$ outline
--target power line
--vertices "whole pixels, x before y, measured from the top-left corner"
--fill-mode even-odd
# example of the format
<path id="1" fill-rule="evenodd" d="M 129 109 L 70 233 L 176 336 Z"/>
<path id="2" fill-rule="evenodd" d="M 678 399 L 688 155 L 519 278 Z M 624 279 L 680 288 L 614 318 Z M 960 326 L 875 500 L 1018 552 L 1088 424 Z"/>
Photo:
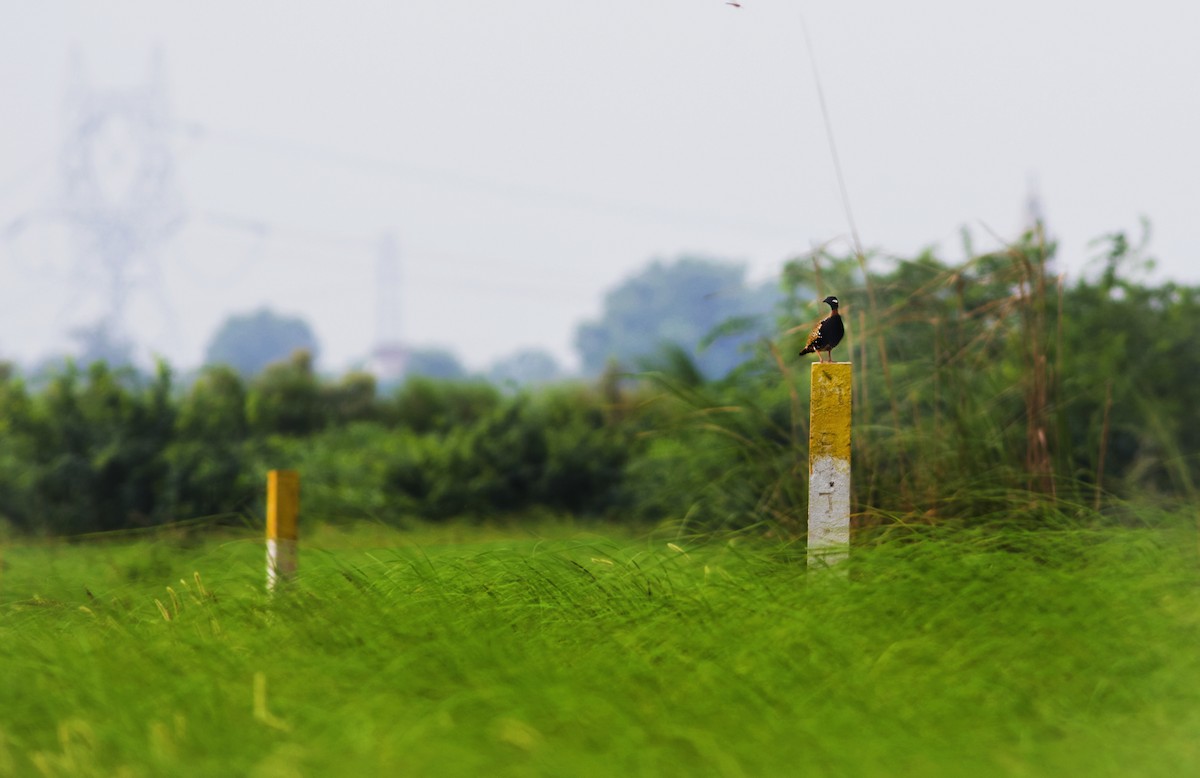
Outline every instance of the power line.
<path id="1" fill-rule="evenodd" d="M 554 188 L 515 182 L 465 173 L 458 171 L 358 153 L 352 153 L 326 146 L 246 132 L 220 129 L 195 121 L 175 123 L 174 129 L 185 138 L 200 141 L 211 140 L 287 156 L 314 164 L 328 165 L 374 176 L 406 180 L 424 179 L 514 200 L 521 200 L 538 205 L 594 212 L 634 221 L 678 224 L 686 226 L 712 226 L 759 234 L 795 235 L 795 228 L 773 223 L 731 219 L 725 213 L 665 208 Z"/>

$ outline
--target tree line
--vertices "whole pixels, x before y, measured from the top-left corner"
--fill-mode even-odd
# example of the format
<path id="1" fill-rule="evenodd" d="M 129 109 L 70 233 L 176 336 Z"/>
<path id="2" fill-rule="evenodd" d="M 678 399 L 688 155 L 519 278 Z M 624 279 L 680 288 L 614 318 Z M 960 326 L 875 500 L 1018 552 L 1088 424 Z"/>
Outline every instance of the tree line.
<path id="1" fill-rule="evenodd" d="M 816 251 L 787 263 L 775 288 L 755 306 L 731 310 L 682 345 L 665 340 L 635 364 L 611 362 L 597 375 L 517 390 L 482 381 L 415 378 L 385 392 L 363 372 L 324 379 L 303 350 L 249 378 L 227 365 L 208 366 L 184 387 L 161 362 L 151 376 L 99 362 L 67 366 L 34 387 L 12 366 L 0 367 L 0 520 L 21 532 L 74 535 L 182 521 L 246 521 L 261 513 L 263 476 L 272 467 L 301 470 L 305 514 L 329 520 L 367 518 L 394 523 L 544 512 L 711 527 L 759 525 L 799 535 L 807 509 L 807 362 L 795 356 L 819 312 L 816 300 L 832 291 L 841 298 L 849 334 L 834 356 L 855 363 L 853 509 L 859 521 L 931 521 L 1113 514 L 1122 501 L 1194 499 L 1200 461 L 1200 355 L 1193 344 L 1200 329 L 1200 287 L 1148 281 L 1142 250 L 1121 233 L 1106 238 L 1090 271 L 1070 281 L 1054 271 L 1054 244 L 1035 228 L 1007 247 L 950 263 L 931 251 L 903 260 Z M 650 292 L 633 290 L 609 299 L 633 320 Z M 714 352 L 736 365 L 722 374 L 705 361 Z M 580 337 L 599 352 L 605 336 L 583 327 Z M 700 285 L 684 296 L 716 292 Z"/>

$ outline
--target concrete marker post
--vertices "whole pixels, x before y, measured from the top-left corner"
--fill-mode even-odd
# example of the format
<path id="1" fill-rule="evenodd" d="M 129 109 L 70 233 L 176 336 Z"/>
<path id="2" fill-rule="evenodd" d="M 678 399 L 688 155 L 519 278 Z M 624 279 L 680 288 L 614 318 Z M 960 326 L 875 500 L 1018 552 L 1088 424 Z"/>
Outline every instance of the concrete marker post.
<path id="1" fill-rule="evenodd" d="M 289 470 L 273 470 L 268 472 L 267 489 L 266 561 L 267 590 L 273 592 L 283 583 L 294 577 L 297 566 L 299 490 L 299 473 Z"/>
<path id="2" fill-rule="evenodd" d="M 808 567 L 833 565 L 848 557 L 850 546 L 851 417 L 852 413 L 852 363 L 817 362 L 812 364 L 811 375 L 808 528 Z"/>

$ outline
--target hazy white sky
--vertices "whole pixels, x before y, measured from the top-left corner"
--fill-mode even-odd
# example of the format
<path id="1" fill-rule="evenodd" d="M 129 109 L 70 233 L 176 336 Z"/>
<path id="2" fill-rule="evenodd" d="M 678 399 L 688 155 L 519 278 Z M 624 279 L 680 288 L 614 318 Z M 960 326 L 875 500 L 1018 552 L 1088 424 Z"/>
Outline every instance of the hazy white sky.
<path id="1" fill-rule="evenodd" d="M 599 312 L 603 292 L 653 258 L 696 252 L 746 263 L 756 279 L 769 276 L 789 257 L 848 234 L 800 22 L 807 20 L 860 233 L 866 246 L 901 255 L 937 243 L 948 258 L 960 257 L 959 229 L 972 227 L 980 247 L 1018 233 L 1031 183 L 1037 188 L 1067 271 L 1079 271 L 1099 234 L 1153 221 L 1153 250 L 1165 275 L 1200 281 L 1200 3 L 1159 0 L 1101 2 L 918 0 L 744 0 L 739 10 L 719 0 L 389 0 L 377 2 L 0 1 L 0 357 L 27 360 L 68 344 L 62 333 L 103 313 L 105 272 L 96 258 L 80 258 L 61 217 L 69 62 L 77 50 L 86 82 L 98 90 L 142 86 L 157 48 L 175 128 L 169 139 L 183 221 L 152 257 L 130 262 L 129 322 L 140 342 L 184 368 L 194 366 L 223 318 L 264 305 L 306 317 L 320 338 L 324 368 L 340 369 L 368 353 L 377 333 L 376 265 L 380 235 L 394 233 L 402 258 L 399 326 L 406 342 L 449 347 L 475 369 L 520 347 L 539 346 L 572 365 L 575 325 Z M 100 187 L 117 186 L 140 146 L 117 139 L 102 156 Z"/>

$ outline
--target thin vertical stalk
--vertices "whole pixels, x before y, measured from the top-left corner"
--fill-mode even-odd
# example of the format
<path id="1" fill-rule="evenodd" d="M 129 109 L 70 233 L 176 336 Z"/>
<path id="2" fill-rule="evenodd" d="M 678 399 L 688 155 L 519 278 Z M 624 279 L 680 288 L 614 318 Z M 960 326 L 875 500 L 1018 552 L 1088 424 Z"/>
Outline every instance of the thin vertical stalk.
<path id="1" fill-rule="evenodd" d="M 868 339 L 866 335 L 866 317 L 863 311 L 858 310 L 858 335 L 855 340 L 859 352 L 858 365 L 855 371 L 855 376 L 859 389 L 859 394 L 857 415 L 860 420 L 859 428 L 852 439 L 861 453 L 864 468 L 860 468 L 860 473 L 864 469 L 869 474 L 864 497 L 856 504 L 861 505 L 874 505 L 875 483 L 880 469 L 875 466 L 876 458 L 870 435 L 870 396 L 868 348 Z M 868 423 L 862 424 L 865 419 Z"/>
<path id="2" fill-rule="evenodd" d="M 1046 286 L 1044 233 L 1037 227 L 1038 244 L 1031 246 L 1027 245 L 1009 250 L 1019 268 L 1018 301 L 1023 327 L 1022 338 L 1025 348 L 1027 372 L 1026 377 L 1026 467 L 1030 488 L 1057 499 L 1046 419 L 1049 415 L 1048 364 L 1046 329 Z M 1036 262 L 1030 259 L 1030 251 L 1035 251 Z"/>
<path id="3" fill-rule="evenodd" d="M 1112 382 L 1110 378 L 1106 383 L 1106 389 L 1102 425 L 1095 484 L 1094 509 L 1098 511 L 1100 509 L 1103 485 L 1103 476 L 1109 435 L 1110 413 L 1112 401 Z"/>

